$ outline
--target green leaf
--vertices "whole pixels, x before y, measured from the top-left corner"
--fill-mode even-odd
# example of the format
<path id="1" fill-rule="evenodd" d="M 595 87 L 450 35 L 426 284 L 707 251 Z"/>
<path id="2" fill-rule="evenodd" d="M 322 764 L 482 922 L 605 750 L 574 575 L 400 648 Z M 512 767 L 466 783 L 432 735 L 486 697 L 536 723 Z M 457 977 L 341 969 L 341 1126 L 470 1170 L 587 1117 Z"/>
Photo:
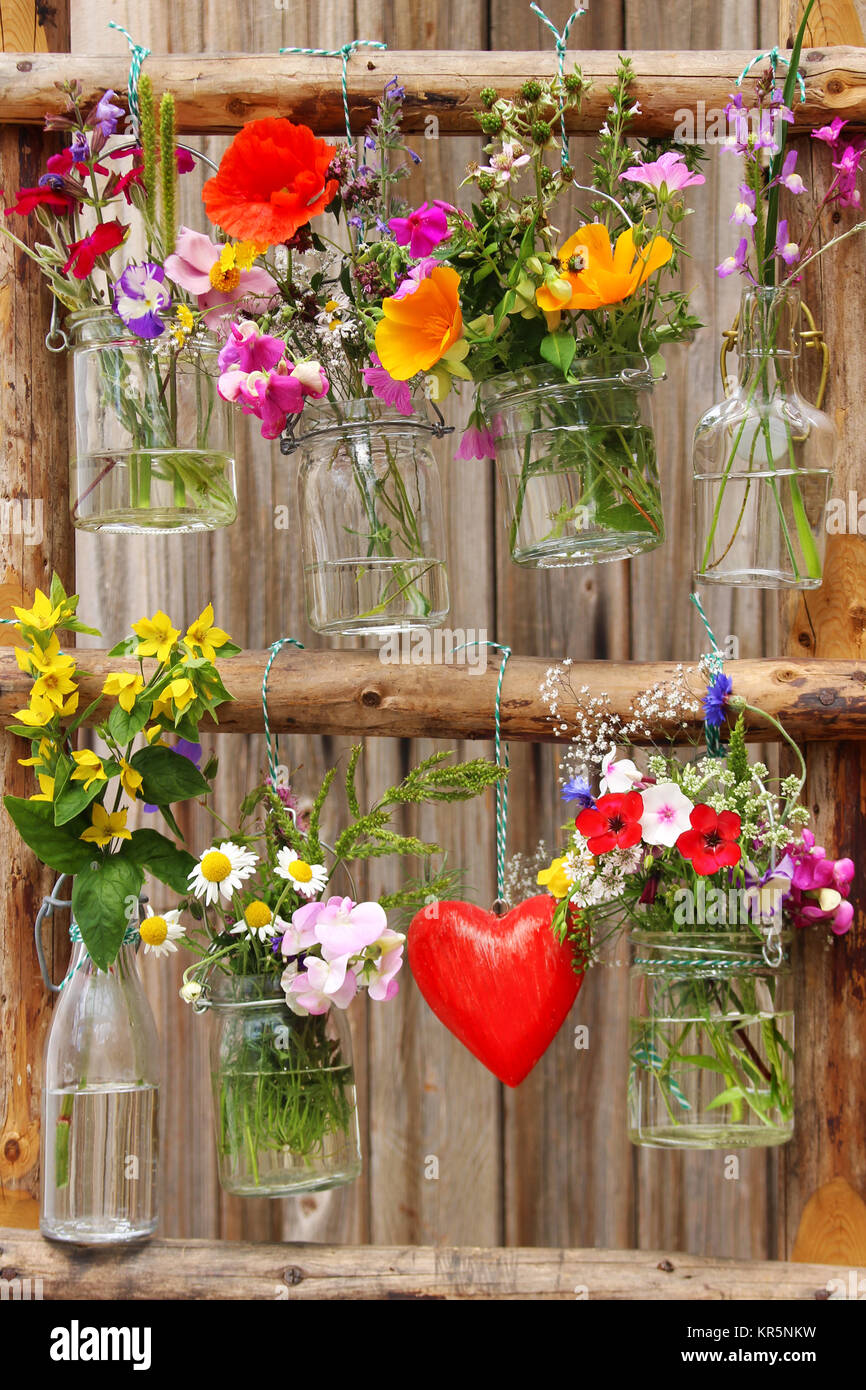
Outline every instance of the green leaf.
<path id="1" fill-rule="evenodd" d="M 540 342 L 540 355 L 547 361 L 562 371 L 564 376 L 567 373 L 576 353 L 576 343 L 572 335 L 561 333 L 547 334 Z"/>
<path id="2" fill-rule="evenodd" d="M 721 1061 L 714 1057 L 694 1055 L 696 1056 L 690 1056 L 686 1059 L 689 1066 L 694 1066 L 726 1075 L 728 1075 L 730 1069 L 724 1065 Z"/>
<path id="3" fill-rule="evenodd" d="M 239 655 L 243 649 L 232 642 L 228 642 L 216 649 L 217 655 L 217 659 L 221 661 Z"/>
<path id="4" fill-rule="evenodd" d="M 8 796 L 4 800 L 4 804 L 21 836 L 41 861 L 59 873 L 75 874 L 93 858 L 93 848 L 80 840 L 79 834 L 85 827 L 82 822 L 77 828 L 70 825 L 54 826 L 54 808 L 50 802 L 39 802 Z"/>
<path id="5" fill-rule="evenodd" d="M 740 1086 L 732 1086 L 719 1094 L 709 1103 L 704 1108 L 708 1111 L 722 1107 L 743 1100 L 744 1092 Z M 695 1060 L 691 1057 L 690 1063 Z"/>
<path id="6" fill-rule="evenodd" d="M 128 924 L 134 920 L 138 911 L 138 899 L 143 881 L 143 874 L 140 866 L 120 852 L 92 862 L 75 876 L 72 893 L 72 912 L 89 955 L 100 970 L 105 970 L 116 959 Z"/>
<path id="7" fill-rule="evenodd" d="M 183 834 L 173 814 L 168 806 L 160 806 L 159 810 L 164 819 L 178 839 L 183 840 Z"/>
<path id="8" fill-rule="evenodd" d="M 137 702 L 129 713 L 119 704 L 115 705 L 109 717 L 108 724 L 109 733 L 120 746 L 127 745 L 143 730 L 150 716 L 150 705 Z"/>
<path id="9" fill-rule="evenodd" d="M 79 713 L 77 717 L 71 724 L 67 726 L 66 732 L 67 738 L 71 738 L 71 735 L 76 732 L 78 728 L 88 720 L 90 716 L 103 701 L 104 696 L 100 695 L 83 711 Z"/>
<path id="10" fill-rule="evenodd" d="M 89 790 L 85 790 L 85 784 L 81 781 L 73 782 L 68 777 L 59 793 L 55 784 L 54 817 L 56 826 L 65 825 L 84 812 L 106 787 L 106 780 L 99 780 L 92 783 Z"/>
<path id="11" fill-rule="evenodd" d="M 197 862 L 189 852 L 179 847 L 157 831 L 146 828 L 134 831 L 131 839 L 124 848 L 124 853 L 177 893 L 185 893 L 189 891 L 188 877 Z"/>
<path id="12" fill-rule="evenodd" d="M 140 639 L 136 636 L 130 635 L 117 644 L 109 651 L 108 656 L 112 658 L 136 654 L 138 644 Z"/>
<path id="13" fill-rule="evenodd" d="M 143 776 L 141 792 L 144 801 L 161 806 L 207 794 L 212 790 L 208 782 L 190 760 L 165 746 L 152 746 L 139 750 L 130 760 L 130 765 Z"/>

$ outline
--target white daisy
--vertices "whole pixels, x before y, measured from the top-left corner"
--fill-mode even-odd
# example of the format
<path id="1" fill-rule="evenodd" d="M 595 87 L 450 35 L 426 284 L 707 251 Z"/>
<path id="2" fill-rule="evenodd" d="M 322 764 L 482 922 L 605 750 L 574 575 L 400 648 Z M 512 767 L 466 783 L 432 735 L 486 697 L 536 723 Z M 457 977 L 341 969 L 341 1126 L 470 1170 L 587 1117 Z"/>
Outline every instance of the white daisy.
<path id="1" fill-rule="evenodd" d="M 298 893 L 307 898 L 313 898 L 324 889 L 328 880 L 328 873 L 325 866 L 317 864 L 312 865 L 298 858 L 292 849 L 287 846 L 279 850 L 275 872 L 278 877 L 290 881 Z"/>
<path id="2" fill-rule="evenodd" d="M 242 919 L 231 930 L 231 934 L 240 934 L 245 933 L 251 938 L 258 937 L 259 941 L 264 942 L 275 935 L 284 933 L 288 925 L 278 916 L 274 916 L 269 906 L 263 900 L 254 900 L 245 907 Z"/>
<path id="3" fill-rule="evenodd" d="M 258 858 L 252 851 L 246 850 L 230 841 L 225 841 L 205 852 L 189 876 L 189 883 L 196 897 L 204 899 L 207 905 L 214 905 L 220 896 L 227 900 L 231 899 L 232 895 L 254 871 Z"/>
<path id="4" fill-rule="evenodd" d="M 161 915 L 148 915 L 139 926 L 139 934 L 144 946 L 145 954 L 153 954 L 157 956 L 167 955 L 177 950 L 176 940 L 184 935 L 184 930 L 179 920 L 180 912 L 176 909 Z"/>

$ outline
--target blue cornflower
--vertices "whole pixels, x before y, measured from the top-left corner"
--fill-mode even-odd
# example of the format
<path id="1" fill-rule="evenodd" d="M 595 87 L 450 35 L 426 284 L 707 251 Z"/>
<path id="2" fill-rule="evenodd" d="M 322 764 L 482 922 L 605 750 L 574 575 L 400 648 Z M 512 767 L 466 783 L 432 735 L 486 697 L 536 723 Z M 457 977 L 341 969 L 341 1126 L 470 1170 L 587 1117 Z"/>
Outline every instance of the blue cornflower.
<path id="1" fill-rule="evenodd" d="M 575 777 L 568 780 L 564 785 L 562 791 L 562 799 L 567 802 L 576 802 L 580 804 L 581 810 L 595 807 L 596 803 L 587 779 L 582 777 Z"/>
<path id="2" fill-rule="evenodd" d="M 718 672 L 709 685 L 702 702 L 705 722 L 712 726 L 719 726 L 724 722 L 725 714 L 725 708 L 728 698 L 732 692 L 732 679 L 723 672 Z"/>

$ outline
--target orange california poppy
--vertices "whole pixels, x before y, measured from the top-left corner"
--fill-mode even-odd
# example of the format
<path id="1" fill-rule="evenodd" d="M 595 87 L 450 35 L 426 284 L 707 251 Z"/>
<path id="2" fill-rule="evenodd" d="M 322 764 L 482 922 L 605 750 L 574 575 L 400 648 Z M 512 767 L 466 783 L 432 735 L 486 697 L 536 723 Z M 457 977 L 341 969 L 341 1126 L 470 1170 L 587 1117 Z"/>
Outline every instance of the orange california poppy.
<path id="1" fill-rule="evenodd" d="M 545 285 L 536 292 L 537 304 L 548 313 L 558 310 L 593 310 L 620 302 L 629 297 L 651 274 L 669 261 L 673 253 L 673 247 L 667 239 L 658 235 L 638 251 L 635 247 L 632 229 L 628 229 L 617 238 L 615 250 L 611 246 L 608 231 L 602 223 L 592 223 L 582 227 L 568 239 L 558 252 L 561 278 L 572 285 L 571 299 L 563 301 L 556 298 Z M 576 256 L 583 260 L 583 268 L 578 271 L 569 269 L 569 260 Z"/>
<path id="2" fill-rule="evenodd" d="M 265 118 L 248 123 L 238 133 L 222 157 L 218 173 L 204 184 L 202 196 L 209 219 L 226 233 L 263 249 L 287 240 L 331 201 L 339 185 L 335 179 L 326 179 L 326 173 L 337 148 L 314 135 L 309 128 L 282 118 Z"/>
<path id="3" fill-rule="evenodd" d="M 383 367 L 396 380 L 408 380 L 417 373 L 432 368 L 462 335 L 463 323 L 458 294 L 460 275 L 450 267 L 438 266 L 433 269 L 428 277 L 420 282 L 417 289 L 401 298 L 389 297 L 383 301 L 384 316 L 377 328 L 375 338 L 376 351 Z"/>

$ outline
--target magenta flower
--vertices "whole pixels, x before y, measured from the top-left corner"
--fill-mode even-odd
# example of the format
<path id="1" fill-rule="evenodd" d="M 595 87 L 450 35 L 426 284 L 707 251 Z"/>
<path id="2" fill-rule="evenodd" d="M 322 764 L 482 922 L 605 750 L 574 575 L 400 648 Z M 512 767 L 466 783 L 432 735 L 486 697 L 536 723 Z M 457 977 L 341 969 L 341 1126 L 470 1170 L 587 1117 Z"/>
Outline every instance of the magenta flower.
<path id="1" fill-rule="evenodd" d="M 230 324 L 229 336 L 218 357 L 218 364 L 223 374 L 234 367 L 245 373 L 255 371 L 267 371 L 276 366 L 285 353 L 286 346 L 283 340 L 261 333 L 253 320 Z"/>
<path id="2" fill-rule="evenodd" d="M 787 265 L 794 265 L 800 258 L 800 251 L 799 244 L 788 239 L 788 221 L 784 219 L 778 223 L 777 237 L 775 249 L 775 254 L 783 259 Z"/>
<path id="3" fill-rule="evenodd" d="M 365 382 L 371 389 L 374 396 L 392 406 L 405 415 L 413 414 L 412 407 L 411 390 L 405 381 L 394 380 L 382 365 L 376 352 L 371 352 L 371 366 L 363 370 L 362 375 Z"/>
<path id="4" fill-rule="evenodd" d="M 432 271 L 439 263 L 435 258 L 425 257 L 410 268 L 407 275 L 400 284 L 391 297 L 395 299 L 402 299 L 415 292 L 423 280 L 427 279 Z"/>
<path id="5" fill-rule="evenodd" d="M 329 961 L 313 956 L 307 956 L 302 970 L 298 970 L 296 965 L 289 965 L 281 978 L 281 982 L 289 1009 L 299 1015 L 320 1015 L 328 1012 L 332 1005 L 342 1009 L 347 1008 L 357 991 L 357 977 L 348 967 L 348 956 Z"/>
<path id="6" fill-rule="evenodd" d="M 818 139 L 830 146 L 835 146 L 838 142 L 841 131 L 849 122 L 837 116 L 829 125 L 813 130 L 812 134 L 812 138 Z"/>
<path id="7" fill-rule="evenodd" d="M 856 182 L 860 169 L 860 164 L 866 150 L 859 143 L 847 145 L 838 161 L 834 161 L 832 167 L 838 170 L 836 181 L 836 199 L 840 207 L 860 207 L 861 195 L 856 186 Z"/>
<path id="8" fill-rule="evenodd" d="M 733 255 L 728 257 L 716 267 L 718 278 L 725 278 L 730 275 L 745 268 L 747 259 L 748 249 L 747 239 L 745 237 L 740 240 L 736 251 Z"/>
<path id="9" fill-rule="evenodd" d="M 455 461 L 483 460 L 488 458 L 496 459 L 496 442 L 505 430 L 502 420 L 497 417 L 489 427 L 480 412 L 474 411 L 470 417 L 469 424 L 464 432 L 459 446 L 454 455 Z"/>
<path id="10" fill-rule="evenodd" d="M 328 380 L 318 363 L 306 363 L 296 367 L 283 358 L 273 369 L 248 372 L 235 368 L 221 374 L 218 383 L 218 393 L 223 399 L 239 403 L 244 413 L 260 419 L 262 438 L 276 439 L 284 430 L 289 415 L 300 414 L 309 395 L 319 399 L 328 391 Z"/>
<path id="11" fill-rule="evenodd" d="M 417 209 L 404 218 L 390 218 L 388 225 L 399 245 L 409 245 L 410 254 L 414 257 L 428 256 L 433 249 L 450 235 L 447 224 L 446 209 L 448 205 L 436 200 L 432 206 L 425 202 Z"/>
<path id="12" fill-rule="evenodd" d="M 815 845 L 814 833 L 804 829 L 801 841 L 789 845 L 784 852 L 794 863 L 790 904 L 794 924 L 799 927 L 828 922 L 835 935 L 847 933 L 853 919 L 853 906 L 848 900 L 856 868 L 850 858 L 835 860 L 828 858 L 823 847 Z"/>
<path id="13" fill-rule="evenodd" d="M 642 163 L 619 174 L 620 181 L 634 182 L 658 190 L 663 197 L 693 185 L 703 184 L 705 179 L 704 175 L 689 170 L 682 155 L 674 152 L 666 152 L 655 161 L 648 163 Z"/>
<path id="14" fill-rule="evenodd" d="M 237 287 L 229 291 L 215 288 L 211 279 L 211 270 L 219 261 L 222 248 L 211 241 L 205 234 L 181 226 L 174 251 L 166 258 L 165 269 L 169 278 L 195 296 L 207 327 L 213 329 L 219 327 L 222 319 L 234 308 L 240 305 L 251 313 L 265 312 L 279 292 L 276 282 L 264 268 L 255 266 L 248 270 L 240 272 Z"/>
<path id="15" fill-rule="evenodd" d="M 796 195 L 806 192 L 806 188 L 800 175 L 795 172 L 795 168 L 797 160 L 797 150 L 790 150 L 785 159 L 780 176 L 780 182 L 792 193 Z"/>

